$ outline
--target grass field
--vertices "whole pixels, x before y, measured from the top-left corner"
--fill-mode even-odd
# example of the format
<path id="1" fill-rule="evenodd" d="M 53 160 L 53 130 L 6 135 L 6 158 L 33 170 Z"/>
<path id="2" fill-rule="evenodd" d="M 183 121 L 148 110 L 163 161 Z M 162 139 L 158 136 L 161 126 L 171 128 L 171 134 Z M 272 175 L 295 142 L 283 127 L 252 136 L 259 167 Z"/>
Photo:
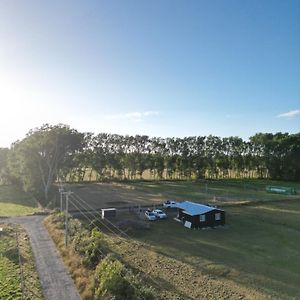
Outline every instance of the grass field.
<path id="1" fill-rule="evenodd" d="M 35 266 L 29 242 L 26 238 L 26 232 L 19 227 L 5 224 L 0 224 L 2 230 L 0 233 L 0 299 L 10 300 L 27 299 L 43 299 L 37 274 L 35 270 Z M 18 235 L 18 241 L 19 249 L 17 246 L 16 232 Z"/>
<path id="2" fill-rule="evenodd" d="M 300 200 L 292 200 L 287 203 L 279 202 L 255 206 L 239 207 L 232 207 L 227 209 L 227 225 L 223 228 L 207 230 L 189 230 L 172 220 L 164 222 L 157 222 L 152 224 L 152 230 L 146 232 L 140 240 L 152 246 L 155 252 L 190 265 L 201 272 L 221 279 L 225 279 L 251 290 L 255 290 L 263 294 L 275 297 L 279 299 L 296 299 L 300 297 L 300 259 L 299 255 L 300 247 Z"/>
<path id="3" fill-rule="evenodd" d="M 214 200 L 216 204 L 224 208 L 226 212 L 226 226 L 217 229 L 199 230 L 189 230 L 171 218 L 151 223 L 150 230 L 146 230 L 135 233 L 131 231 L 132 238 L 141 245 L 138 251 L 128 243 L 119 241 L 112 236 L 110 241 L 112 249 L 122 257 L 127 264 L 145 273 L 161 286 L 165 299 L 199 299 L 300 299 L 300 255 L 300 195 L 291 196 L 272 194 L 265 192 L 265 185 L 293 186 L 300 192 L 300 183 L 287 183 L 256 180 L 252 181 L 230 180 L 209 182 L 172 182 L 168 181 L 156 182 L 145 181 L 122 184 L 102 185 L 100 189 L 94 184 L 82 186 L 77 190 L 87 190 L 81 196 L 95 207 L 101 207 L 101 201 L 107 205 L 121 202 L 136 203 L 160 203 L 166 199 L 189 200 L 205 203 Z"/>
<path id="4" fill-rule="evenodd" d="M 12 186 L 8 186 L 0 186 L 0 216 L 11 216 L 24 215 L 31 214 L 38 211 L 38 205 L 36 201 L 29 195 L 23 192 L 16 189 Z"/>

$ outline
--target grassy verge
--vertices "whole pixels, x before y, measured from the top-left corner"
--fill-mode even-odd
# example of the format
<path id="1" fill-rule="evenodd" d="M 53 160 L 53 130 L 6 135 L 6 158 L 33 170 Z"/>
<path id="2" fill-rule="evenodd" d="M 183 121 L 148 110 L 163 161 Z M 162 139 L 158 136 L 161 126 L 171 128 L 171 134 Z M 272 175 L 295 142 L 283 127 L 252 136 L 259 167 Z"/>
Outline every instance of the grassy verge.
<path id="1" fill-rule="evenodd" d="M 14 225 L 0 224 L 2 230 L 0 233 L 0 299 L 14 300 L 21 299 L 43 299 L 38 276 L 35 269 L 35 265 L 29 242 L 25 231 L 19 227 Z"/>
<path id="2" fill-rule="evenodd" d="M 24 215 L 31 214 L 39 210 L 38 205 L 35 199 L 34 199 L 29 195 L 24 192 L 18 190 L 12 186 L 0 186 L 0 216 L 9 216 Z"/>

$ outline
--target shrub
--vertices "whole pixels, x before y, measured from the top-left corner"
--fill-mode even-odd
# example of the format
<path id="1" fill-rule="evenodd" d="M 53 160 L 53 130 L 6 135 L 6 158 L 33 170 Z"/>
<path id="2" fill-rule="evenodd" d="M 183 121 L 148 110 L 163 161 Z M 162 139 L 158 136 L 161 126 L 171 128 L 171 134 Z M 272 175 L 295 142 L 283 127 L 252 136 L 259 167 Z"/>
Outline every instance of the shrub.
<path id="1" fill-rule="evenodd" d="M 62 229 L 63 229 L 65 225 L 64 226 L 65 222 L 65 213 L 63 212 L 59 212 L 55 213 L 52 217 L 52 222 L 56 224 L 57 228 Z"/>
<path id="2" fill-rule="evenodd" d="M 96 229 L 94 229 L 90 232 L 82 229 L 75 234 L 73 239 L 74 243 L 75 251 L 82 256 L 82 263 L 86 266 L 90 268 L 95 267 L 107 251 L 106 243 L 104 241 L 102 233 Z"/>
<path id="3" fill-rule="evenodd" d="M 155 292 L 153 288 L 145 286 L 143 282 L 139 276 L 134 274 L 128 269 L 118 260 L 114 258 L 114 255 L 109 254 L 101 262 L 97 267 L 95 271 L 94 280 L 94 291 L 95 299 L 103 299 L 128 300 L 126 299 L 135 300 L 151 300 L 158 299 L 158 297 L 155 297 Z"/>
<path id="4" fill-rule="evenodd" d="M 83 226 L 81 222 L 77 219 L 70 219 L 69 222 L 69 234 L 71 237 L 71 238 L 73 237 L 79 232 L 83 230 Z"/>
<path id="5" fill-rule="evenodd" d="M 134 299 L 134 289 L 126 277 L 126 269 L 120 261 L 116 260 L 107 257 L 101 261 L 101 262 L 97 267 L 95 272 L 94 283 L 94 293 L 95 299 L 102 299 L 108 297 L 111 299 L 119 300 Z"/>

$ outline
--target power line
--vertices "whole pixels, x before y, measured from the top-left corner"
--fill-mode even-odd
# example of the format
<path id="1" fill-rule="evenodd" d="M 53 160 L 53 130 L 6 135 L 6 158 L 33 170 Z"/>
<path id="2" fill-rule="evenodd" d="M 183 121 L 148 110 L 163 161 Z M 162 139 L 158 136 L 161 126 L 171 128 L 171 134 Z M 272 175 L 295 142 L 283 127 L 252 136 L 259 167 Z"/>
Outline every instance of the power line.
<path id="1" fill-rule="evenodd" d="M 98 219 L 99 223 L 105 226 L 110 232 L 114 234 L 116 238 L 117 238 L 122 242 L 126 241 L 115 232 L 106 224 L 102 221 Z M 88 215 L 76 205 L 75 205 L 73 201 L 72 204 L 85 216 L 85 217 L 91 224 L 96 219 L 92 219 L 86 216 Z M 75 199 L 73 194 L 71 195 L 73 196 L 72 199 L 74 201 L 76 201 L 76 202 L 80 207 L 84 208 L 84 207 L 79 201 Z M 101 232 L 103 230 L 96 224 L 93 225 L 98 228 Z M 120 249 L 122 250 L 122 248 L 117 245 L 114 246 L 116 246 Z"/>
<path id="2" fill-rule="evenodd" d="M 112 233 L 118 237 L 117 233 L 115 232 L 106 224 L 100 219 L 98 221 L 103 225 Z M 73 194 L 72 196 L 72 200 L 77 201 L 75 202 L 83 208 L 86 208 L 78 201 L 80 200 L 78 200 L 73 196 L 77 194 Z"/>
<path id="3" fill-rule="evenodd" d="M 81 206 L 83 208 L 85 208 L 79 201 L 83 202 L 90 210 L 95 212 L 99 217 L 101 218 L 97 220 L 103 225 L 111 232 L 120 240 L 123 242 L 127 242 L 129 241 L 123 239 L 106 224 L 100 219 L 102 219 L 102 215 L 84 200 L 77 194 L 73 192 L 72 192 L 71 196 L 72 200 L 75 200 L 77 204 Z M 106 219 L 107 222 L 121 233 L 125 235 L 127 238 L 133 242 L 131 246 L 133 245 L 138 248 L 137 250 L 141 248 L 143 248 L 148 251 L 148 249 L 142 244 L 137 244 L 135 240 L 111 222 L 110 221 Z M 164 288 L 159 281 L 158 281 L 153 278 L 150 279 L 159 287 L 163 290 L 164 290 Z M 85 213 L 76 205 L 75 205 L 73 201 L 72 203 L 88 220 L 92 223 L 91 219 L 87 217 Z M 121 247 L 116 244 L 115 245 L 121 250 L 120 254 L 124 254 L 121 252 L 125 250 L 121 248 Z M 152 269 L 147 271 L 144 270 L 145 274 L 150 274 L 150 271 L 153 270 L 153 266 Z M 143 270 L 143 266 L 139 264 L 137 265 Z M 97 224 L 96 226 L 97 228 L 101 230 Z"/>
<path id="4" fill-rule="evenodd" d="M 74 195 L 75 196 L 85 204 L 89 209 L 93 211 L 102 219 L 102 215 L 96 210 L 77 194 L 75 193 L 73 193 Z M 118 227 L 111 222 L 107 219 L 104 219 L 112 226 L 122 234 L 127 237 L 127 238 L 132 239 L 127 233 L 123 231 Z"/>
<path id="5" fill-rule="evenodd" d="M 73 193 L 72 195 L 72 203 L 75 207 L 76 208 L 80 211 L 85 218 L 86 219 L 91 223 L 89 224 L 93 223 L 94 219 L 89 218 L 87 215 L 81 208 L 85 208 L 84 207 L 79 201 L 75 199 Z M 116 238 L 118 238 L 123 244 L 126 241 L 110 228 L 103 222 L 100 219 L 99 222 L 107 228 L 110 232 L 114 234 Z M 122 249 L 123 250 L 119 245 L 115 244 L 116 248 L 117 246 L 122 253 Z M 101 232 L 102 230 L 97 224 L 94 224 Z M 73 201 L 77 201 L 76 202 L 80 207 L 77 206 Z M 105 256 L 102 252 L 103 256 Z"/>
<path id="6" fill-rule="evenodd" d="M 128 237 L 128 239 L 132 241 L 131 247 L 133 244 L 137 249 L 138 250 L 141 248 L 143 248 L 148 251 L 148 249 L 142 244 L 137 244 L 135 240 L 132 238 L 126 233 L 120 229 L 111 222 L 106 219 L 112 226 L 122 233 Z M 75 193 L 73 193 L 72 196 L 73 200 L 76 195 L 81 201 L 85 203 L 86 207 L 87 206 L 98 215 L 101 217 L 102 217 L 98 211 L 97 211 L 84 200 L 78 195 Z M 158 281 L 153 278 L 150 279 L 159 287 L 163 290 L 164 289 L 160 282 Z M 120 239 L 121 239 L 123 243 L 125 241 L 114 232 L 104 223 L 100 220 L 98 221 L 104 225 Z M 147 271 L 143 271 L 147 274 L 150 274 L 150 270 L 151 272 L 154 268 L 153 266 L 152 269 L 148 270 L 148 273 Z M 139 263 L 138 265 L 141 269 L 142 270 L 143 268 Z M 122 248 L 118 246 L 118 247 L 121 251 L 123 250 Z M 82 203 L 81 206 L 82 207 L 83 207 Z M 124 240 L 127 242 L 129 241 Z M 78 199 L 77 202 L 79 202 Z"/>
<path id="7" fill-rule="evenodd" d="M 87 216 L 80 208 L 73 203 L 72 203 L 80 212 L 81 211 L 82 215 L 83 215 L 91 224 L 93 220 L 88 217 Z M 100 249 L 96 248 L 94 249 L 97 250 L 99 254 L 101 254 L 102 256 L 106 256 L 105 255 Z M 99 229 L 100 229 L 97 225 L 96 227 Z"/>

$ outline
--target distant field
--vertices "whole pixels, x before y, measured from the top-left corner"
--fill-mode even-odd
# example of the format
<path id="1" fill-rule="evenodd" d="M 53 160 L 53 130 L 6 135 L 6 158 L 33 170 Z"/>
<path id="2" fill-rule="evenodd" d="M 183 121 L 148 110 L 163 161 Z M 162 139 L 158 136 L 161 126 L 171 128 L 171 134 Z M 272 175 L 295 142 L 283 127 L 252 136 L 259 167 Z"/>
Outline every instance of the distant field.
<path id="1" fill-rule="evenodd" d="M 143 181 L 130 184 L 138 191 L 150 192 L 162 195 L 166 198 L 171 198 L 179 201 L 186 200 L 190 200 L 214 202 L 219 205 L 226 204 L 224 205 L 239 203 L 237 202 L 267 201 L 288 198 L 288 196 L 277 194 L 267 193 L 264 188 L 268 185 L 290 186 L 295 188 L 300 192 L 300 184 L 294 183 L 282 182 L 263 180 L 215 180 L 213 181 L 205 181 L 201 182 L 187 181 L 171 181 L 151 182 Z"/>
<path id="2" fill-rule="evenodd" d="M 25 239 L 26 234 L 24 230 L 19 227 L 5 224 L 0 224 L 2 230 L 0 233 L 0 299 L 12 300 L 25 299 L 37 299 L 35 300 L 43 299 L 37 274 L 35 270 L 35 266 L 29 243 L 29 241 Z M 20 253 L 20 259 L 19 257 L 19 253 L 17 245 L 16 233 L 18 233 L 18 237 Z M 21 258 L 22 272 L 20 265 L 20 260 Z"/>
<path id="3" fill-rule="evenodd" d="M 21 191 L 17 190 L 12 186 L 0 186 L 0 216 L 4 216 L 23 215 L 30 214 L 38 210 L 38 206 L 35 200 L 29 195 Z"/>
<path id="4" fill-rule="evenodd" d="M 179 201 L 189 200 L 204 203 L 208 203 L 222 206 L 253 202 L 266 202 L 276 200 L 300 198 L 299 194 L 295 196 L 290 196 L 268 193 L 265 190 L 266 185 L 281 185 L 294 187 L 300 192 L 300 183 L 287 183 L 263 180 L 219 180 L 215 181 L 196 182 L 192 181 L 140 181 L 113 183 L 96 183 L 70 184 L 66 185 L 66 189 L 70 189 L 95 208 L 132 206 L 145 205 L 159 205 L 163 202 L 169 199 L 173 199 Z"/>

